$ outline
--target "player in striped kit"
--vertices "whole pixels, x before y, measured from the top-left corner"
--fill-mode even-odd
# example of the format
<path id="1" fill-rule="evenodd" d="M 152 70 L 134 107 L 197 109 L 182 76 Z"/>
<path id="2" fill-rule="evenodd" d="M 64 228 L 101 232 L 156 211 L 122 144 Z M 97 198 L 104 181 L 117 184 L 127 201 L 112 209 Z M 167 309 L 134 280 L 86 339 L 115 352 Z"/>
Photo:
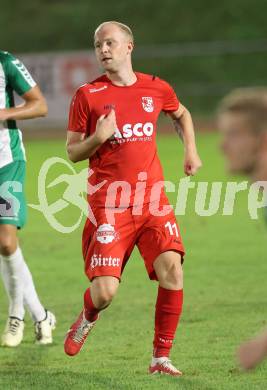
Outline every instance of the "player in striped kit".
<path id="1" fill-rule="evenodd" d="M 9 298 L 9 315 L 2 339 L 2 346 L 15 347 L 20 344 L 23 338 L 25 306 L 27 307 L 35 325 L 35 334 L 36 342 L 40 344 L 48 344 L 52 342 L 52 331 L 55 326 L 55 316 L 44 308 L 39 299 L 35 289 L 31 274 L 23 257 L 17 238 L 17 230 L 24 226 L 26 214 L 26 204 L 24 194 L 25 164 L 26 159 L 21 133 L 16 124 L 16 120 L 29 119 L 47 115 L 46 101 L 37 85 L 23 64 L 16 58 L 6 51 L 0 51 L 0 255 L 1 273 L 6 291 Z M 25 102 L 21 105 L 15 106 L 13 91 L 19 94 Z"/>

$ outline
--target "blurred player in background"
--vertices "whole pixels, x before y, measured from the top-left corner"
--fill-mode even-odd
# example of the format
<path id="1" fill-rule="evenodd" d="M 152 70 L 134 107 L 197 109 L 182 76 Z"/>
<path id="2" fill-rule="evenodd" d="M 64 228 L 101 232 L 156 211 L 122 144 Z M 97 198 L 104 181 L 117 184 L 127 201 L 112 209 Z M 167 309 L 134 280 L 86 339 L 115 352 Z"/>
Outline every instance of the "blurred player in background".
<path id="1" fill-rule="evenodd" d="M 16 120 L 28 119 L 45 116 L 47 112 L 46 102 L 40 90 L 23 64 L 17 59 L 7 52 L 0 50 L 0 250 L 1 272 L 5 288 L 9 298 L 9 317 L 2 338 L 2 346 L 15 347 L 20 344 L 23 338 L 25 306 L 27 307 L 35 325 L 35 332 L 36 342 L 40 344 L 48 344 L 52 342 L 52 330 L 55 326 L 55 318 L 53 314 L 46 310 L 40 302 L 34 286 L 31 274 L 24 260 L 17 238 L 17 230 L 24 226 L 26 214 L 26 202 L 24 196 L 25 164 L 25 153 L 21 133 L 16 124 Z M 13 91 L 17 92 L 25 102 L 21 105 L 15 107 Z"/>
<path id="2" fill-rule="evenodd" d="M 248 175 L 252 182 L 259 181 L 267 181 L 267 89 L 261 88 L 241 88 L 233 91 L 223 99 L 219 107 L 219 114 L 218 119 L 219 127 L 223 137 L 222 146 L 223 151 L 227 159 L 228 169 L 231 173 L 239 173 Z M 238 356 L 241 366 L 245 369 L 253 368 L 267 356 L 267 332 L 265 332 L 255 338 L 241 345 L 238 351 Z M 265 216 L 267 221 L 267 211 L 265 208 Z"/>
<path id="3" fill-rule="evenodd" d="M 162 110 L 173 119 L 177 130 L 183 140 L 185 149 L 184 170 L 187 175 L 194 175 L 201 166 L 195 143 L 193 124 L 190 113 L 178 100 L 170 85 L 157 77 L 133 71 L 131 57 L 133 46 L 133 36 L 129 27 L 117 22 L 105 22 L 98 27 L 94 35 L 95 52 L 98 61 L 106 73 L 94 81 L 80 87 L 71 102 L 67 141 L 67 149 L 70 160 L 74 162 L 90 159 L 90 167 L 94 172 L 89 181 L 90 186 L 106 182 L 95 194 L 89 195 L 88 200 L 97 221 L 97 227 L 87 218 L 83 235 L 83 251 L 86 275 L 93 282 L 84 295 L 84 307 L 80 315 L 67 334 L 65 342 L 65 352 L 72 356 L 77 354 L 83 345 L 89 332 L 99 317 L 99 312 L 110 304 L 117 291 L 123 270 L 136 244 L 145 262 L 149 278 L 159 282 L 155 316 L 154 349 L 149 373 L 164 373 L 179 377 L 182 373 L 172 365 L 169 356 L 182 308 L 183 298 L 183 283 L 182 262 L 184 250 L 173 210 L 169 206 L 168 200 L 163 189 L 154 200 L 151 191 L 154 184 L 163 181 L 163 175 L 156 148 L 156 121 Z M 112 186 L 117 181 L 127 183 L 122 187 L 121 195 L 116 198 L 117 188 L 113 186 L 113 192 L 108 193 L 108 186 Z M 163 206 L 170 210 L 167 215 L 155 215 Z M 141 188 L 145 181 L 146 191 L 134 191 L 138 181 Z M 110 223 L 107 214 L 114 213 L 115 222 Z M 137 208 L 141 208 L 141 212 L 136 214 Z"/>

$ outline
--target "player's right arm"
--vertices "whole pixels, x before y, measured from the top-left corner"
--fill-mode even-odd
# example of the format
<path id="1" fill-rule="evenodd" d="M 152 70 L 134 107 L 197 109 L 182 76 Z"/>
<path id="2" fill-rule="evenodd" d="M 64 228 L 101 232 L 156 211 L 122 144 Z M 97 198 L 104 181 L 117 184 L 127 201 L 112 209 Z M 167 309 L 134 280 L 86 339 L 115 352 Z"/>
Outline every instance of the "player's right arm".
<path id="1" fill-rule="evenodd" d="M 89 158 L 94 155 L 94 154 L 101 145 L 115 133 L 117 126 L 116 124 L 115 111 L 112 109 L 108 115 L 102 115 L 98 120 L 96 124 L 96 128 L 94 133 L 90 137 L 85 137 L 85 133 L 86 129 L 85 124 L 87 122 L 86 113 L 86 109 L 79 109 L 78 104 L 75 99 L 71 106 L 70 118 L 69 125 L 69 129 L 71 129 L 75 127 L 72 122 L 72 111 L 75 110 L 75 101 L 76 103 L 76 109 L 81 112 L 75 112 L 76 119 L 81 124 L 76 127 L 81 130 L 70 130 L 67 133 L 67 141 L 66 145 L 68 157 L 72 162 L 76 162 L 88 159 Z M 82 122 L 84 124 L 81 126 Z"/>

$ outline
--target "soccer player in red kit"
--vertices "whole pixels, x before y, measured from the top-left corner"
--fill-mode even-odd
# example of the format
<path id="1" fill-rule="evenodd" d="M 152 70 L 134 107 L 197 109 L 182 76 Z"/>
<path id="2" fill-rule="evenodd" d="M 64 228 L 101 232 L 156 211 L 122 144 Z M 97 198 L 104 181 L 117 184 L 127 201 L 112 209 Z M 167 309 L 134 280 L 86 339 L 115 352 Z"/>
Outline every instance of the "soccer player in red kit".
<path id="1" fill-rule="evenodd" d="M 91 213 L 86 222 L 83 234 L 83 253 L 86 273 L 92 284 L 85 292 L 82 312 L 71 327 L 65 339 L 65 352 L 72 357 L 79 352 L 92 328 L 99 318 L 99 312 L 110 304 L 118 288 L 122 272 L 136 244 L 143 258 L 150 280 L 157 280 L 159 284 L 155 315 L 155 327 L 153 356 L 149 369 L 150 373 L 164 373 L 176 376 L 183 374 L 171 364 L 169 356 L 182 309 L 183 299 L 183 278 L 182 265 L 184 250 L 176 220 L 163 189 L 163 175 L 156 147 L 156 122 L 161 111 L 168 113 L 175 123 L 177 131 L 183 140 L 185 149 L 184 170 L 187 175 L 194 175 L 202 165 L 196 149 L 193 125 L 190 113 L 178 100 L 173 90 L 167 82 L 150 75 L 134 72 L 132 68 L 131 55 L 133 48 L 133 36 L 129 27 L 118 22 L 104 22 L 96 29 L 94 41 L 97 60 L 104 69 L 105 74 L 97 79 L 80 87 L 71 102 L 67 140 L 67 150 L 70 160 L 74 162 L 89 159 L 90 163 L 88 186 L 94 191 L 88 191 L 88 201 Z"/>

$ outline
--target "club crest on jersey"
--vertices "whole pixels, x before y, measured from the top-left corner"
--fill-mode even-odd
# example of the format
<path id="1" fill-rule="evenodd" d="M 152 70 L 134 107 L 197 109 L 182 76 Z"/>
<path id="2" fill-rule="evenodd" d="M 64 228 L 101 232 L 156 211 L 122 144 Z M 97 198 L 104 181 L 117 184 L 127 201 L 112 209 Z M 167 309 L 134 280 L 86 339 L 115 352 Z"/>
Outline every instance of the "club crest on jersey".
<path id="1" fill-rule="evenodd" d="M 153 98 L 151 97 L 142 97 L 142 104 L 143 108 L 146 112 L 150 112 L 149 113 L 154 111 L 154 107 Z"/>
<path id="2" fill-rule="evenodd" d="M 100 243 L 105 244 L 111 243 L 114 239 L 118 239 L 118 233 L 116 233 L 114 228 L 112 225 L 108 224 L 103 224 L 99 226 L 96 232 L 96 238 Z"/>

